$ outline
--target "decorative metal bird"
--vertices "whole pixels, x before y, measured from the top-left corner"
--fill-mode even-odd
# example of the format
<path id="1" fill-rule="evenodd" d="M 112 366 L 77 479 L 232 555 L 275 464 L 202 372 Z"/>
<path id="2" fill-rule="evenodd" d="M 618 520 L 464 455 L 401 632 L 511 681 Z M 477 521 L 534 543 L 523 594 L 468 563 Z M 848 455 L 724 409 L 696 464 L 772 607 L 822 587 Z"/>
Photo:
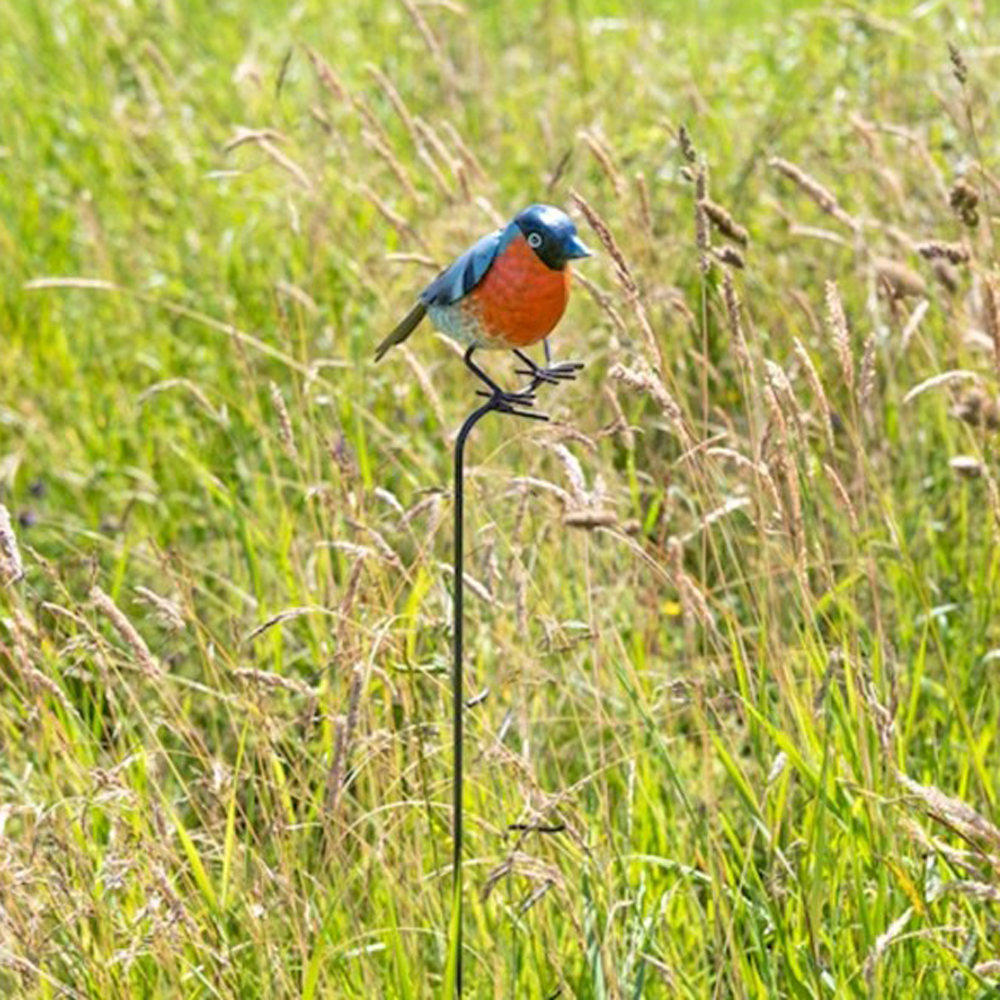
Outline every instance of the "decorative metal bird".
<path id="1" fill-rule="evenodd" d="M 547 338 L 562 317 L 569 299 L 572 260 L 591 256 L 591 251 L 582 243 L 572 220 L 561 209 L 537 203 L 521 211 L 508 225 L 485 236 L 455 260 L 419 296 L 418 302 L 376 349 L 376 362 L 392 347 L 406 340 L 428 314 L 437 329 L 466 346 L 465 364 L 490 390 L 481 394 L 497 398 L 498 409 L 516 412 L 515 407 L 532 405 L 534 391 L 506 392 L 472 361 L 476 349 L 510 349 L 526 367 L 517 373 L 531 376 L 535 382 L 556 382 L 574 378 L 583 364 L 576 362 L 553 363 Z M 524 350 L 544 340 L 546 365 L 538 365 Z"/>

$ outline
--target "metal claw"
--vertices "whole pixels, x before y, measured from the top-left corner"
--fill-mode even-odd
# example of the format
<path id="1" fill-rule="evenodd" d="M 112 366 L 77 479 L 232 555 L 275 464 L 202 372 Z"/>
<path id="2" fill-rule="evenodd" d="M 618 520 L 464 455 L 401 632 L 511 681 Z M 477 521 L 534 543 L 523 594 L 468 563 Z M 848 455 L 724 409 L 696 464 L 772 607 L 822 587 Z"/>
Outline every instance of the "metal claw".
<path id="1" fill-rule="evenodd" d="M 509 404 L 500 402 L 496 408 L 497 412 L 524 418 L 543 422 L 547 422 L 551 419 L 548 414 L 521 410 Z"/>
<path id="2" fill-rule="evenodd" d="M 550 384 L 556 384 L 560 376 L 546 372 L 523 369 L 516 369 L 515 374 L 531 377 L 536 380 Z"/>

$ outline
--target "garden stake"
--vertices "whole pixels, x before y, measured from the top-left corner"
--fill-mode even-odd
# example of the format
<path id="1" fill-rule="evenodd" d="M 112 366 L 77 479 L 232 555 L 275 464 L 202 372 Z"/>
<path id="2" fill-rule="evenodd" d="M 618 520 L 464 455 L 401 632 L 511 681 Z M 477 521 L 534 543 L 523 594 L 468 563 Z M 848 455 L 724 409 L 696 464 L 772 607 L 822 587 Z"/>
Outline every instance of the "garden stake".
<path id="1" fill-rule="evenodd" d="M 454 996 L 462 996 L 462 860 L 463 838 L 463 717 L 464 710 L 463 677 L 464 529 L 464 452 L 467 439 L 474 426 L 490 411 L 538 421 L 548 421 L 547 414 L 533 412 L 527 408 L 533 405 L 535 393 L 539 386 L 573 378 L 582 365 L 578 363 L 564 363 L 556 369 L 535 367 L 527 357 L 518 353 L 529 367 L 518 372 L 532 376 L 528 389 L 515 393 L 507 393 L 495 386 L 490 393 L 479 392 L 488 399 L 466 418 L 456 439 L 454 458 L 454 550 L 452 711 L 453 715 L 453 893 L 449 940 L 449 951 L 454 950 Z M 471 360 L 475 347 L 470 347 L 465 354 L 466 364 L 476 370 Z M 560 372 L 555 378 L 550 374 L 553 370 Z M 549 359 L 548 341 L 545 358 Z"/>

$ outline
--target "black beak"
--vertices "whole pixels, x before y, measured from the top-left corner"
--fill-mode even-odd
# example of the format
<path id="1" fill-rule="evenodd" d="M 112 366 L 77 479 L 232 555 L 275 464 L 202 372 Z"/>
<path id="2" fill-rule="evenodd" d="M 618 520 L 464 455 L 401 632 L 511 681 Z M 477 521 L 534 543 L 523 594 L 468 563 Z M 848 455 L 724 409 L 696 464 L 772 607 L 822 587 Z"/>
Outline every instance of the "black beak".
<path id="1" fill-rule="evenodd" d="M 576 236 L 574 235 L 564 243 L 566 259 L 576 259 L 589 257 L 593 255 L 592 251 Z"/>

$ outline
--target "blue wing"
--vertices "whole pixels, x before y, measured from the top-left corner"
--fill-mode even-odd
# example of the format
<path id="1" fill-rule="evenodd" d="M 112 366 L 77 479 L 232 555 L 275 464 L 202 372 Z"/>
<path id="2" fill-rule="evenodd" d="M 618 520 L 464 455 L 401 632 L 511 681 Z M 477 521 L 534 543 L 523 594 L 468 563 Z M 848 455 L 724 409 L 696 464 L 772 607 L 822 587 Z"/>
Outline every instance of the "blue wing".
<path id="1" fill-rule="evenodd" d="M 497 255 L 508 243 L 511 235 L 507 229 L 499 229 L 485 236 L 460 256 L 433 281 L 420 295 L 420 301 L 426 306 L 453 304 L 473 290 L 485 276 Z"/>

